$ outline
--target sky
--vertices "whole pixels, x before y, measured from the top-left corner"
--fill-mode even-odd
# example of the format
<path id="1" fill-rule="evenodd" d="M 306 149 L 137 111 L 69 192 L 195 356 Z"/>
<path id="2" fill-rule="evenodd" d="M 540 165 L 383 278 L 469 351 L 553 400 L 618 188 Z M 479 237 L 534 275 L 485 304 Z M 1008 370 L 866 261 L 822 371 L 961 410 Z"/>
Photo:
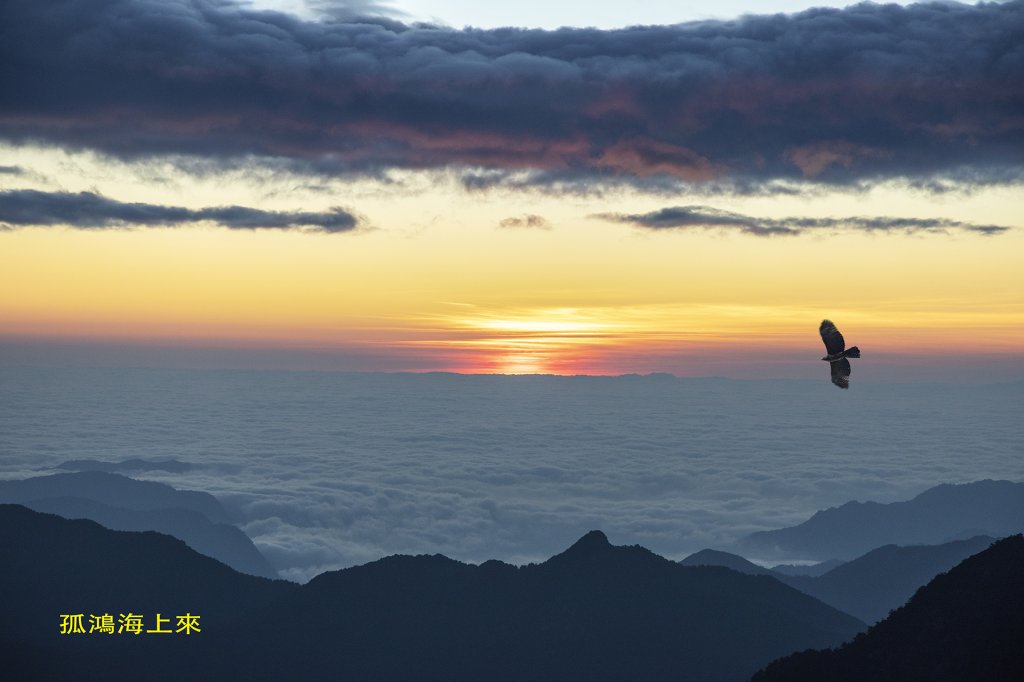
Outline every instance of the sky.
<path id="1" fill-rule="evenodd" d="M 829 317 L 883 377 L 996 381 L 1024 376 L 1024 2 L 813 7 L 805 2 L 636 3 L 278 2 L 83 0 L 40 3 L 8 0 L 0 10 L 0 205 L 0 363 L 583 374 L 670 372 L 685 376 L 792 377 L 819 370 L 818 322 Z"/>
<path id="2" fill-rule="evenodd" d="M 248 7 L 284 11 L 309 19 L 332 17 L 386 16 L 408 23 L 428 23 L 458 28 L 469 26 L 488 29 L 507 27 L 554 29 L 565 27 L 589 27 L 612 29 L 641 25 L 667 25 L 700 20 L 729 20 L 748 14 L 767 14 L 799 12 L 813 7 L 845 7 L 853 2 L 814 2 L 810 0 L 770 0 L 759 2 L 747 0 L 721 0 L 711 3 L 688 0 L 641 0 L 631 3 L 596 2 L 585 0 L 565 0 L 555 3 L 538 0 L 524 0 L 514 3 L 486 3 L 469 0 L 360 0 L 349 2 L 338 2 L 330 0 L 250 0 Z M 895 4 L 912 4 L 904 0 Z"/>

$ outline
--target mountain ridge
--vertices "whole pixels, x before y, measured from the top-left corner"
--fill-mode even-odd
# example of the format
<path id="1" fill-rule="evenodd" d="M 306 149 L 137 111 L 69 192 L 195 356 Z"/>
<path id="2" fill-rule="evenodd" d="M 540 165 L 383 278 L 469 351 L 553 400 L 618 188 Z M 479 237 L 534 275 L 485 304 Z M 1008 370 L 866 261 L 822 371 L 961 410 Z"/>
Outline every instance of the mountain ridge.
<path id="1" fill-rule="evenodd" d="M 88 518 L 113 530 L 154 531 L 178 537 L 195 550 L 221 561 L 244 573 L 275 579 L 280 577 L 248 535 L 230 521 L 228 512 L 214 496 L 204 492 L 181 490 L 162 483 L 135 479 L 117 473 L 101 471 L 70 472 L 18 480 L 0 481 L 0 503 L 22 504 L 39 511 L 56 514 L 68 518 Z"/>
<path id="2" fill-rule="evenodd" d="M 717 565 L 753 575 L 768 575 L 867 623 L 873 623 L 883 618 L 892 610 L 904 604 L 918 589 L 939 574 L 953 567 L 968 557 L 989 547 L 996 540 L 988 535 L 934 545 L 887 545 L 873 550 L 818 575 L 792 575 L 761 567 L 735 554 L 712 550 L 702 550 L 680 561 L 685 565 Z"/>
<path id="3" fill-rule="evenodd" d="M 835 649 L 804 651 L 776 660 L 754 675 L 751 682 L 857 682 L 870 679 L 879 682 L 900 682 L 919 679 L 934 682 L 960 682 L 964 680 L 1017 680 L 1024 667 L 1024 647 L 1020 646 L 1024 630 L 1024 536 L 1015 535 L 1003 539 L 938 576 L 916 592 L 906 604 L 853 640 Z"/>
<path id="4" fill-rule="evenodd" d="M 800 558 L 820 561 L 833 558 L 848 560 L 883 545 L 937 544 L 964 534 L 1003 537 L 1024 531 L 1024 482 L 987 479 L 963 484 L 940 484 L 924 491 L 910 500 L 888 503 L 850 501 L 842 505 L 818 511 L 801 524 L 781 529 L 755 532 L 738 541 L 730 548 L 743 555 L 764 558 L 775 556 L 787 560 Z"/>
<path id="5" fill-rule="evenodd" d="M 863 629 L 865 624 L 770 578 L 743 575 L 715 567 L 685 567 L 638 546 L 613 546 L 603 533 L 591 533 L 543 563 L 515 567 L 495 560 L 472 566 L 440 555 L 393 556 L 339 571 L 327 571 L 303 586 L 242 575 L 164 534 L 112 531 L 90 521 L 68 520 L 13 504 L 0 509 L 0 603 L 5 604 L 5 626 L 0 625 L 0 646 L 23 652 L 9 670 L 18 677 L 104 674 L 115 654 L 119 665 L 144 666 L 156 679 L 219 679 L 247 674 L 259 678 L 294 675 L 402 679 L 503 677 L 509 679 L 566 679 L 677 678 L 683 670 L 710 682 L 739 682 L 774 658 L 797 649 L 838 644 Z M 206 629 L 193 637 L 60 636 L 58 630 L 59 613 L 123 612 L 128 608 L 144 614 L 198 612 Z"/>
<path id="6" fill-rule="evenodd" d="M 90 499 L 120 507 L 139 510 L 149 510 L 167 508 L 179 508 L 190 509 L 201 513 L 214 523 L 233 523 L 228 512 L 214 496 L 205 492 L 176 489 L 166 484 L 136 479 L 110 472 L 98 471 L 67 472 L 18 480 L 0 481 L 0 501 L 11 504 L 21 504 L 26 500 L 60 497 L 73 497 Z"/>

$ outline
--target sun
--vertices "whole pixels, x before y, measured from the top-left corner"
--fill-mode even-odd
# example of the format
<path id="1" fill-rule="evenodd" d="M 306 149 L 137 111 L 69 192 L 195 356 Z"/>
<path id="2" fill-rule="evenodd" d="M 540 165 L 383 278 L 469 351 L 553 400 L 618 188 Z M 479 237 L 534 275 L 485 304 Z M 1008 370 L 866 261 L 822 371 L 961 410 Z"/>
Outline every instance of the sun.
<path id="1" fill-rule="evenodd" d="M 522 353 L 512 353 L 505 355 L 494 357 L 494 365 L 490 373 L 512 375 L 547 374 L 555 373 L 549 363 L 550 358 L 540 354 Z"/>
<path id="2" fill-rule="evenodd" d="M 579 372 L 580 359 L 586 348 L 606 343 L 616 327 L 614 323 L 596 318 L 592 314 L 571 308 L 553 308 L 533 310 L 506 311 L 494 314 L 482 314 L 450 320 L 454 338 L 444 343 L 448 347 L 458 347 L 467 359 L 457 370 L 472 373 L 507 374 L 565 374 Z"/>

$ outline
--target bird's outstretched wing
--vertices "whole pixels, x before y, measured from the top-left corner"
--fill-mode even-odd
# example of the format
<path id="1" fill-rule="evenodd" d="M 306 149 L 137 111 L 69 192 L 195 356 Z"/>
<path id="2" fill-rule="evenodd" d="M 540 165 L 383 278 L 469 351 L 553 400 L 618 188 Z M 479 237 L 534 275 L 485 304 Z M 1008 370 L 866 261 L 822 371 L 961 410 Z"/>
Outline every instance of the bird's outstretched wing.
<path id="1" fill-rule="evenodd" d="M 826 319 L 822 321 L 819 330 L 822 339 L 829 355 L 834 355 L 842 352 L 845 348 L 845 341 L 842 335 L 831 321 Z"/>
<path id="2" fill-rule="evenodd" d="M 830 362 L 831 382 L 840 388 L 845 389 L 849 389 L 849 377 L 851 373 L 851 364 L 845 357 L 837 361 Z"/>

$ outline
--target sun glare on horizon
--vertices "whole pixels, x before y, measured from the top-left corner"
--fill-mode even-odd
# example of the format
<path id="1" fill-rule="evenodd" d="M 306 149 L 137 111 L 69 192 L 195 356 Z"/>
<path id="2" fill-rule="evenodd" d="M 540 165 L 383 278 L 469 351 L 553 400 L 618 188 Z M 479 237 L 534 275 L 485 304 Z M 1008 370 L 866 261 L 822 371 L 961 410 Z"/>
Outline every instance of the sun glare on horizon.
<path id="1" fill-rule="evenodd" d="M 625 330 L 622 324 L 596 318 L 591 314 L 572 308 L 555 308 L 551 309 L 485 314 L 448 320 L 449 332 L 456 338 L 435 342 L 442 347 L 460 349 L 465 360 L 454 369 L 459 372 L 494 374 L 571 374 L 579 372 L 584 349 L 614 343 Z"/>

